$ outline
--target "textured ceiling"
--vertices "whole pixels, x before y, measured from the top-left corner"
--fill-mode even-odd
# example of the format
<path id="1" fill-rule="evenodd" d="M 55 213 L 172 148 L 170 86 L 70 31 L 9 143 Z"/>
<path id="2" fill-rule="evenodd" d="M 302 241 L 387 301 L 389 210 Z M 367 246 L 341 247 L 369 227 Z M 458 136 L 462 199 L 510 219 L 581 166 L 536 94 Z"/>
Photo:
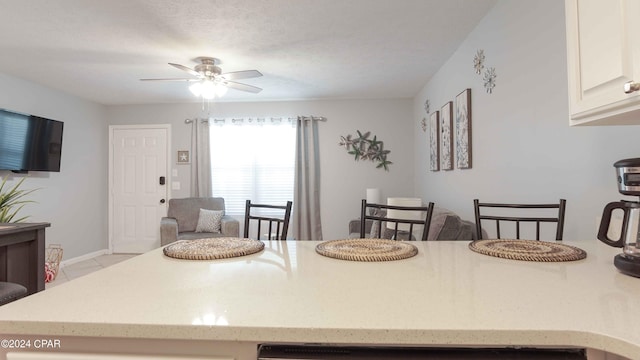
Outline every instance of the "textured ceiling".
<path id="1" fill-rule="evenodd" d="M 265 89 L 257 95 L 230 89 L 223 101 L 258 101 L 304 99 L 400 98 L 414 96 L 455 50 L 497 0 L 120 0 L 0 0 L 0 72 L 34 82 L 104 104 L 122 104 L 186 102 L 195 100 L 183 82 L 141 82 L 139 78 L 167 78 L 190 77 L 187 73 L 168 65 L 170 61 L 193 68 L 195 57 L 210 56 L 222 59 L 222 72 L 256 69 L 263 73 L 263 77 L 239 81 Z"/>

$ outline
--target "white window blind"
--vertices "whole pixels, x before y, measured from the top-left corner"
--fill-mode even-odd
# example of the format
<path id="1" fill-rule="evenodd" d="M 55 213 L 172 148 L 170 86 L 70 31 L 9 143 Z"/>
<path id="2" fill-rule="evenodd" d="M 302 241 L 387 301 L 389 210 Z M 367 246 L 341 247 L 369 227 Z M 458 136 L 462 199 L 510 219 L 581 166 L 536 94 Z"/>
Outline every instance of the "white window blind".
<path id="1" fill-rule="evenodd" d="M 210 136 L 212 183 L 213 196 L 219 196 L 225 199 L 226 214 L 231 215 L 244 215 L 246 199 L 250 199 L 254 203 L 282 205 L 293 199 L 294 174 L 295 166 L 295 149 L 296 133 L 294 124 L 285 119 L 279 120 L 263 119 L 259 122 L 255 119 L 251 122 L 247 119 L 219 120 L 210 120 Z"/>
<path id="2" fill-rule="evenodd" d="M 0 109 L 4 121 L 0 122 L 0 154 L 2 155 L 3 163 L 3 169 L 21 169 L 25 162 L 23 158 L 25 145 L 26 144 L 29 130 L 28 122 L 21 119 L 21 115 L 13 114 Z"/>

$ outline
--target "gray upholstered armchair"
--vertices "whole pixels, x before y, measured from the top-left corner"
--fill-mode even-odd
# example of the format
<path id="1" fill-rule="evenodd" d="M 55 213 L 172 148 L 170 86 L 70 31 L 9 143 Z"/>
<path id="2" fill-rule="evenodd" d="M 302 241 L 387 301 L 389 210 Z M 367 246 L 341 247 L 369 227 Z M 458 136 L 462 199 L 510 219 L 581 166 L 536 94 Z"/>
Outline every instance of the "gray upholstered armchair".
<path id="1" fill-rule="evenodd" d="M 239 237 L 239 221 L 227 215 L 223 215 L 220 222 L 220 232 L 196 232 L 201 209 L 210 210 L 225 210 L 224 198 L 218 197 L 211 197 L 209 198 L 192 198 L 170 199 L 169 203 L 167 217 L 161 218 L 161 245 L 164 246 L 178 240 L 190 240 L 203 238 L 220 237 Z"/>

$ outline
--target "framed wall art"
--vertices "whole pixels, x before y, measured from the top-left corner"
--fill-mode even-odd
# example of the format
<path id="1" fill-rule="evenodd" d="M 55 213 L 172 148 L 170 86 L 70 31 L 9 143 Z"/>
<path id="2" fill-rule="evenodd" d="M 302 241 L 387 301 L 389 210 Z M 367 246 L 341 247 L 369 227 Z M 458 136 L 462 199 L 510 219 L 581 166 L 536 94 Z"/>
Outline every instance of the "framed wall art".
<path id="1" fill-rule="evenodd" d="M 440 131 L 441 135 L 440 152 L 440 166 L 442 170 L 453 170 L 453 161 L 452 157 L 453 149 L 452 122 L 452 102 L 450 101 L 440 109 Z"/>
<path id="2" fill-rule="evenodd" d="M 439 130 L 439 111 L 434 111 L 429 116 L 429 133 L 430 155 L 430 171 L 439 171 L 439 138 L 440 137 Z"/>
<path id="3" fill-rule="evenodd" d="M 188 150 L 178 150 L 177 153 L 177 164 L 190 164 L 190 154 Z"/>
<path id="4" fill-rule="evenodd" d="M 455 138 L 456 160 L 457 169 L 466 169 L 471 168 L 471 103 L 471 89 L 466 89 L 456 96 L 456 114 L 455 119 L 456 129 Z"/>

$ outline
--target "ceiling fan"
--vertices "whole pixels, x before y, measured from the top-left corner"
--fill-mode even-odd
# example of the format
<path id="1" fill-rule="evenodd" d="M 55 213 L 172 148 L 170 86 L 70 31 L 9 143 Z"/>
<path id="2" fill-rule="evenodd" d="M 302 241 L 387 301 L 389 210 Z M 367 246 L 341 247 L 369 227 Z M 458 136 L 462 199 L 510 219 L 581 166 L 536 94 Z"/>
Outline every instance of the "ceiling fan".
<path id="1" fill-rule="evenodd" d="M 148 79 L 139 79 L 142 81 L 178 81 L 195 82 L 190 86 L 190 90 L 197 96 L 201 96 L 207 99 L 211 99 L 216 96 L 221 96 L 229 88 L 254 93 L 259 93 L 263 89 L 250 85 L 236 82 L 231 80 L 253 78 L 263 76 L 258 70 L 249 70 L 230 72 L 223 74 L 219 65 L 221 60 L 211 57 L 199 57 L 193 60 L 201 62 L 192 69 L 183 65 L 172 63 L 168 64 L 194 76 L 194 78 L 170 78 Z"/>

